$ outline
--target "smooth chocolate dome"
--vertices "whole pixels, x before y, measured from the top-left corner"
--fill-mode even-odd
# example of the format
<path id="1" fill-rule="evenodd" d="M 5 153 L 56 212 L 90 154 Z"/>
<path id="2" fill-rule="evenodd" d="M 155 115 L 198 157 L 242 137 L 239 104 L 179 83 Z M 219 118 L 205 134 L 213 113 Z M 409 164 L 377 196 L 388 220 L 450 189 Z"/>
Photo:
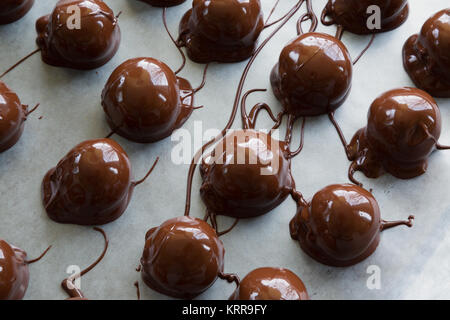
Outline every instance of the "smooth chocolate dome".
<path id="1" fill-rule="evenodd" d="M 329 35 L 320 33 L 305 33 L 288 44 L 282 51 L 278 63 L 274 68 L 271 74 L 272 88 L 276 97 L 282 104 L 284 109 L 290 114 L 298 117 L 309 116 L 316 116 L 332 112 L 341 106 L 345 101 L 351 89 L 353 66 L 347 49 L 341 41 Z"/>
<path id="2" fill-rule="evenodd" d="M 141 260 L 142 272 L 142 278 L 149 287 L 161 293 L 175 298 L 192 299 L 208 289 L 216 280 L 219 274 L 223 272 L 225 250 L 215 231 L 205 222 L 199 219 L 184 216 L 168 220 L 158 227 L 147 231 L 145 246 Z"/>
<path id="3" fill-rule="evenodd" d="M 102 0 L 60 0 L 56 5 L 51 15 L 41 17 L 36 23 L 36 27 L 38 35 L 37 42 L 42 54 L 42 58 L 45 63 L 56 66 L 78 69 L 95 69 L 105 64 L 114 56 L 118 49 L 121 37 L 118 21 L 113 12 Z M 73 12 L 69 10 L 71 6 L 76 6 L 80 9 L 81 17 L 79 29 L 71 26 Z"/>
<path id="4" fill-rule="evenodd" d="M 193 111 L 193 91 L 188 81 L 175 75 L 173 71 L 165 64 L 160 61 L 150 58 L 136 58 L 127 61 L 120 65 L 111 75 L 102 93 L 102 103 L 108 123 L 114 132 L 132 141 L 144 143 L 154 142 L 165 138 L 186 121 Z"/>
<path id="5" fill-rule="evenodd" d="M 217 0 L 213 1 L 205 0 L 194 0 L 192 9 L 187 12 L 180 23 L 180 43 L 186 47 L 188 55 L 193 61 L 201 63 L 216 62 L 235 62 L 245 60 L 253 54 L 259 36 L 264 27 L 263 15 L 260 2 L 259 0 Z"/>
<path id="6" fill-rule="evenodd" d="M 131 180 L 131 166 L 127 155 L 120 145 L 111 139 L 98 139 L 83 142 L 75 147 L 59 162 L 57 166 L 49 171 L 44 178 L 42 185 L 42 191 L 43 203 L 49 217 L 56 222 L 84 225 L 102 225 L 118 219 L 127 208 L 134 186 Z"/>
<path id="7" fill-rule="evenodd" d="M 284 142 L 279 141 L 264 133 L 253 130 L 237 130 L 228 134 L 219 142 L 210 156 L 204 159 L 200 169 L 202 174 L 203 182 L 200 192 L 208 210 L 216 214 L 239 218 L 250 218 L 267 213 L 282 203 L 295 187 L 294 181 L 291 174 L 290 161 L 286 156 L 287 147 Z"/>
<path id="8" fill-rule="evenodd" d="M 282 268 L 259 268 L 251 272 L 241 281 L 239 286 L 229 299 L 231 300 L 309 300 L 308 294 L 304 284 L 301 279 L 290 270 Z"/>

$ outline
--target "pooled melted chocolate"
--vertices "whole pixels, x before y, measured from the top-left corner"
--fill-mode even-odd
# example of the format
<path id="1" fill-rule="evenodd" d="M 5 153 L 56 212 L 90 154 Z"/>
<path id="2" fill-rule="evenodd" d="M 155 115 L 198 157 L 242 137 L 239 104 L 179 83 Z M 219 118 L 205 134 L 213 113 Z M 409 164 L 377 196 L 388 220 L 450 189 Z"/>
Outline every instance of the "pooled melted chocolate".
<path id="1" fill-rule="evenodd" d="M 131 198 L 134 188 L 146 179 L 134 183 L 131 179 L 131 166 L 127 155 L 120 145 L 111 139 L 99 139 L 82 142 L 75 147 L 53 168 L 45 175 L 42 185 L 42 196 L 44 206 L 49 217 L 56 222 L 84 225 L 102 225 L 118 219 L 125 211 Z"/>
<path id="2" fill-rule="evenodd" d="M 9 244 L 5 241 L 0 239 L 0 300 L 19 300 L 23 298 L 28 287 L 29 279 L 29 272 L 28 265 L 26 261 L 26 252 Z"/>
<path id="3" fill-rule="evenodd" d="M 217 145 L 211 155 L 203 160 L 200 170 L 203 179 L 203 183 L 200 192 L 209 212 L 220 215 L 224 215 L 236 218 L 250 218 L 265 214 L 281 204 L 295 189 L 295 183 L 291 173 L 290 159 L 287 155 L 288 149 L 285 142 L 281 142 L 262 132 L 251 130 L 236 130 L 225 136 Z"/>
<path id="4" fill-rule="evenodd" d="M 292 238 L 299 241 L 301 249 L 315 260 L 327 265 L 339 267 L 344 267 L 356 264 L 370 256 L 376 249 L 380 240 L 380 231 L 400 225 L 413 226 L 411 221 L 414 217 L 410 216 L 408 221 L 388 222 L 381 219 L 379 206 L 372 194 L 358 186 L 345 184 L 343 185 L 330 185 L 315 194 L 311 202 L 299 205 L 297 213 L 290 223 L 290 233 Z"/>
<path id="5" fill-rule="evenodd" d="M 349 159 L 353 161 L 350 171 L 351 178 L 354 171 L 362 171 L 367 177 L 375 178 L 387 172 L 398 178 L 411 179 L 426 172 L 429 155 L 436 149 L 441 130 L 441 117 L 439 109 L 433 98 L 422 90 L 411 88 L 401 88 L 385 92 L 373 102 L 368 113 L 368 122 L 366 127 L 359 130 L 353 138 L 348 148 Z"/>
<path id="6" fill-rule="evenodd" d="M 240 283 L 237 289 L 231 296 L 229 300 L 309 300 L 308 294 L 304 284 L 301 279 L 290 270 L 282 268 L 259 268 L 249 273 Z"/>
<path id="7" fill-rule="evenodd" d="M 147 285 L 154 290 L 166 295 L 177 298 L 191 299 L 197 296 L 209 288 L 223 272 L 225 250 L 215 231 L 204 221 L 189 217 L 178 217 L 164 222 L 161 226 L 151 229 L 147 232 L 145 246 L 141 260 L 142 278 Z"/>
<path id="8" fill-rule="evenodd" d="M 420 33 L 412 36 L 406 41 L 403 50 L 403 59 L 405 69 L 417 87 L 436 97 L 450 97 L 450 7 L 435 14 L 426 21 L 422 28 Z"/>
<path id="9" fill-rule="evenodd" d="M 156 7 L 169 7 L 178 5 L 186 1 L 187 0 L 139 0 L 141 1 L 149 4 Z"/>
<path id="10" fill-rule="evenodd" d="M 274 68 L 271 74 L 271 80 L 273 92 L 287 113 L 296 117 L 315 116 L 331 113 L 341 106 L 345 101 L 350 91 L 353 71 L 352 63 L 348 51 L 342 42 L 334 37 L 322 33 L 310 32 L 301 35 L 286 46 L 282 51 L 278 63 Z"/>
<path id="11" fill-rule="evenodd" d="M 409 14 L 409 6 L 407 0 L 329 0 L 322 14 L 322 24 L 329 25 L 335 24 L 347 31 L 357 34 L 370 34 L 390 31 L 397 28 L 405 22 Z M 368 20 L 373 14 L 368 8 L 375 5 L 381 9 L 381 29 L 372 29 L 368 27 Z"/>
<path id="12" fill-rule="evenodd" d="M 34 0 L 2 0 L 0 3 L 0 25 L 4 24 L 8 24 L 16 21 L 20 19 L 27 14 L 34 4 Z"/>
<path id="13" fill-rule="evenodd" d="M 0 81 L 0 153 L 6 151 L 16 144 L 22 135 L 24 128 L 25 122 L 29 113 L 28 106 L 22 105 L 18 97 L 14 92 L 10 90 L 6 84 Z"/>
<path id="14" fill-rule="evenodd" d="M 155 142 L 167 137 L 187 120 L 193 110 L 194 91 L 188 81 L 175 75 L 173 71 L 163 62 L 150 58 L 137 58 L 126 61 L 115 70 L 110 77 L 102 93 L 102 103 L 108 123 L 114 132 L 132 141 L 143 143 Z"/>
<path id="15" fill-rule="evenodd" d="M 78 69 L 95 69 L 105 64 L 114 56 L 118 49 L 121 38 L 120 30 L 117 19 L 114 15 L 113 11 L 101 0 L 60 0 L 56 5 L 51 15 L 41 17 L 36 23 L 36 29 L 38 34 L 37 41 L 37 45 L 41 50 L 43 62 L 54 66 Z M 76 6 L 80 9 L 81 19 L 79 26 L 73 25 L 72 16 L 74 12 L 68 9 L 72 6 Z"/>
<path id="16" fill-rule="evenodd" d="M 252 56 L 254 52 L 258 38 L 264 27 L 263 14 L 261 8 L 260 0 L 250 0 L 246 1 L 238 0 L 217 0 L 213 1 L 205 0 L 193 0 L 193 8 L 188 11 L 182 19 L 180 25 L 180 34 L 178 42 L 180 46 L 185 46 L 190 59 L 198 63 L 221 62 L 236 62 L 245 60 Z"/>

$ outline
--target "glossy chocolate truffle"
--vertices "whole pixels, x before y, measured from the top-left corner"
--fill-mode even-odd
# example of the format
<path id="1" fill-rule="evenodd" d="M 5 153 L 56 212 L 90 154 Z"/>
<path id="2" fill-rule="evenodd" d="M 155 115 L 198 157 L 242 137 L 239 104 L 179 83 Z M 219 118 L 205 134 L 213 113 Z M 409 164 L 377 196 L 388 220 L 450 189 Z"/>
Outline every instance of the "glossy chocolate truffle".
<path id="1" fill-rule="evenodd" d="M 379 244 L 382 221 L 380 217 L 380 209 L 373 195 L 364 189 L 354 185 L 346 184 L 342 185 L 332 185 L 325 188 L 315 194 L 311 202 L 304 206 L 300 206 L 296 215 L 290 222 L 290 232 L 293 239 L 298 240 L 303 251 L 316 260 L 327 265 L 341 267 L 353 265 L 363 260 L 372 254 Z"/>
<path id="2" fill-rule="evenodd" d="M 405 22 L 409 14 L 409 6 L 407 0 L 330 0 L 324 10 L 322 20 L 325 25 L 337 24 L 347 31 L 357 34 L 370 34 L 390 31 L 397 28 Z M 369 7 L 375 5 L 381 9 L 381 29 L 372 29 L 368 27 L 368 20 L 374 13 L 370 10 L 368 14 Z"/>
<path id="3" fill-rule="evenodd" d="M 132 141 L 143 143 L 155 142 L 167 137 L 187 120 L 193 110 L 194 91 L 188 81 L 175 75 L 173 71 L 165 64 L 155 59 L 149 58 L 137 58 L 126 61 L 115 70 L 110 77 L 102 93 L 102 103 L 108 124 L 114 132 Z"/>
<path id="4" fill-rule="evenodd" d="M 26 105 L 22 105 L 17 95 L 9 89 L 7 85 L 0 80 L 0 153 L 5 151 L 15 145 L 20 138 L 23 132 L 28 113 L 28 108 Z"/>
<path id="5" fill-rule="evenodd" d="M 139 0 L 141 1 L 149 4 L 156 7 L 169 7 L 178 5 L 186 1 L 187 0 Z"/>
<path id="6" fill-rule="evenodd" d="M 19 300 L 23 298 L 27 289 L 29 280 L 29 272 L 28 265 L 26 262 L 26 254 L 24 251 L 9 244 L 5 241 L 0 239 L 0 300 Z"/>
<path id="7" fill-rule="evenodd" d="M 205 221 L 185 216 L 168 220 L 158 227 L 151 229 L 147 232 L 145 246 L 141 260 L 142 278 L 147 285 L 154 290 L 166 295 L 177 298 L 192 299 L 211 287 L 223 270 L 224 266 L 224 248 L 215 231 Z"/>
<path id="8" fill-rule="evenodd" d="M 20 19 L 25 16 L 34 4 L 34 0 L 2 0 L 0 3 L 0 25 L 4 24 L 8 24 L 16 21 Z"/>
<path id="9" fill-rule="evenodd" d="M 334 111 L 344 103 L 351 89 L 353 68 L 349 53 L 344 44 L 334 37 L 320 33 L 305 33 L 288 44 L 282 51 L 278 63 L 272 71 L 271 76 L 272 89 L 276 97 L 282 104 L 286 112 L 297 117 L 323 115 Z"/>
<path id="10" fill-rule="evenodd" d="M 349 146 L 349 153 L 355 169 L 363 172 L 367 177 L 375 178 L 387 172 L 398 178 L 407 179 L 415 177 L 426 172 L 429 155 L 434 151 L 441 132 L 441 117 L 439 109 L 433 98 L 422 90 L 411 88 L 401 88 L 386 92 L 377 98 L 372 104 L 369 110 L 367 126 L 356 133 Z"/>
<path id="11" fill-rule="evenodd" d="M 37 44 L 41 51 L 43 61 L 48 64 L 60 67 L 65 67 L 84 70 L 97 68 L 105 64 L 114 56 L 118 49 L 121 37 L 118 21 L 113 12 L 102 0 L 59 0 L 51 15 L 41 17 L 36 23 L 36 28 L 38 35 L 37 40 Z M 72 17 L 76 12 L 74 8 L 79 7 L 81 16 L 80 24 L 76 26 L 76 20 Z"/>
<path id="12" fill-rule="evenodd" d="M 180 23 L 180 33 L 179 44 L 186 47 L 188 55 L 192 60 L 199 63 L 218 62 L 236 62 L 245 60 L 253 54 L 259 36 L 264 27 L 263 15 L 260 2 L 259 0 L 217 0 L 213 1 L 205 0 L 194 0 L 192 9 L 187 12 Z"/>
<path id="13" fill-rule="evenodd" d="M 295 187 L 295 183 L 291 174 L 290 160 L 286 156 L 287 147 L 285 143 L 281 142 L 262 132 L 251 130 L 235 130 L 225 136 L 216 146 L 212 153 L 203 160 L 200 169 L 203 180 L 200 192 L 208 211 L 215 214 L 228 216 L 236 218 L 250 218 L 262 215 L 270 211 L 282 203 Z"/>
<path id="14" fill-rule="evenodd" d="M 301 279 L 290 270 L 282 268 L 270 268 L 267 267 L 254 270 L 251 272 L 241 281 L 239 286 L 229 299 L 231 300 L 309 300 L 306 288 Z"/>
<path id="15" fill-rule="evenodd" d="M 126 209 L 130 200 L 135 184 L 131 180 L 131 166 L 127 155 L 120 145 L 111 139 L 99 139 L 86 141 L 76 146 L 59 162 L 57 166 L 49 171 L 43 179 L 42 190 L 43 203 L 49 217 L 56 222 L 84 225 L 102 225 L 118 219 Z"/>
<path id="16" fill-rule="evenodd" d="M 403 52 L 404 67 L 416 86 L 435 97 L 450 97 L 450 7 L 437 13 L 427 20 L 423 26 L 420 33 L 410 37 L 404 45 Z"/>

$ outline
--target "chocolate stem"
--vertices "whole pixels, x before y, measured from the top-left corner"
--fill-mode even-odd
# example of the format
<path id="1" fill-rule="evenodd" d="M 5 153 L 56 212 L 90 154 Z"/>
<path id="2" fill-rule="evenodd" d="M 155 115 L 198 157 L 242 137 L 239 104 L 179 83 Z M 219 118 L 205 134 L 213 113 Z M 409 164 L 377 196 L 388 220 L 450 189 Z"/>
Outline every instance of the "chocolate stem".
<path id="1" fill-rule="evenodd" d="M 40 105 L 40 104 L 39 102 L 36 106 L 29 111 L 28 110 L 26 114 L 27 116 L 30 115 L 32 113 L 37 110 L 37 109 Z"/>
<path id="2" fill-rule="evenodd" d="M 388 221 L 382 220 L 381 227 L 381 231 L 382 231 L 395 227 L 402 225 L 405 225 L 411 228 L 413 225 L 413 221 L 415 217 L 412 215 L 410 215 L 407 221 Z"/>
<path id="3" fill-rule="evenodd" d="M 166 16 L 166 12 L 167 8 L 165 7 L 164 6 L 162 15 L 163 19 L 163 23 L 166 30 L 171 40 L 175 45 L 180 53 L 182 57 L 182 64 L 177 71 L 174 72 L 175 74 L 176 75 L 183 70 L 186 64 L 186 57 L 182 49 L 181 50 L 181 45 L 174 39 L 168 28 L 167 23 Z"/>
<path id="4" fill-rule="evenodd" d="M 99 258 L 93 263 L 81 272 L 70 277 L 65 279 L 61 284 L 61 285 L 68 295 L 73 298 L 84 298 L 83 293 L 77 288 L 75 286 L 73 282 L 76 279 L 81 277 L 93 269 L 104 257 L 107 251 L 109 243 L 108 237 L 103 229 L 96 227 L 95 226 L 94 230 L 100 232 L 104 239 L 104 248 Z"/>
<path id="5" fill-rule="evenodd" d="M 241 77 L 237 91 L 231 115 L 227 124 L 220 134 L 202 146 L 202 148 L 196 152 L 191 162 L 188 175 L 186 196 L 185 211 L 184 215 L 189 216 L 191 201 L 191 194 L 194 174 L 198 164 L 198 162 L 206 149 L 211 145 L 215 143 L 220 139 L 225 136 L 226 131 L 231 128 L 236 116 L 241 99 L 242 91 L 250 69 L 259 54 L 266 45 L 286 24 L 295 14 L 300 8 L 304 0 L 301 0 L 292 8 L 286 18 L 261 44 L 255 51 L 247 64 Z"/>
<path id="6" fill-rule="evenodd" d="M 368 50 L 370 48 L 374 41 L 376 34 L 373 34 L 368 44 L 358 56 L 353 62 L 353 65 L 356 65 L 357 63 Z"/>
<path id="7" fill-rule="evenodd" d="M 436 145 L 437 150 L 450 150 L 450 146 L 440 145 L 438 142 Z"/>
<path id="8" fill-rule="evenodd" d="M 273 25 L 282 20 L 286 15 L 275 21 L 269 24 L 268 22 L 272 16 L 278 5 L 280 1 L 281 0 L 277 0 L 273 7 L 272 8 L 265 22 L 264 28 L 267 28 Z"/>
<path id="9" fill-rule="evenodd" d="M 235 282 L 238 288 L 240 284 L 240 280 L 239 277 L 235 274 L 229 274 L 219 273 L 218 276 L 220 279 L 225 280 L 229 283 L 231 283 Z"/>
<path id="10" fill-rule="evenodd" d="M 338 25 L 337 28 L 335 38 L 338 38 L 336 39 L 341 40 L 344 32 L 345 31 L 342 25 Z"/>
<path id="11" fill-rule="evenodd" d="M 36 262 L 37 262 L 43 258 L 52 247 L 51 244 L 38 258 L 31 260 L 27 260 L 23 263 L 30 265 L 28 264 L 32 264 Z"/>
<path id="12" fill-rule="evenodd" d="M 359 167 L 355 161 L 353 162 L 352 162 L 349 168 L 348 175 L 349 180 L 356 185 L 360 187 L 363 187 L 363 184 L 354 178 L 354 173 L 357 171 L 359 171 Z"/>
<path id="13" fill-rule="evenodd" d="M 134 187 L 135 187 L 143 183 L 147 179 L 154 169 L 157 164 L 159 160 L 159 157 L 157 157 L 153 165 L 147 173 L 144 178 L 138 181 L 134 182 L 133 183 Z"/>
<path id="14" fill-rule="evenodd" d="M 421 123 L 421 127 L 425 130 L 424 131 L 428 138 L 432 139 L 434 141 L 437 150 L 449 150 L 450 148 L 450 146 L 448 146 L 440 145 L 436 139 L 429 131 L 427 127 L 424 123 Z"/>
<path id="15" fill-rule="evenodd" d="M 238 218 L 236 218 L 235 221 L 230 228 L 226 229 L 225 231 L 219 232 L 217 233 L 218 237 L 222 236 L 232 231 L 234 228 L 238 223 L 240 219 Z"/>
<path id="16" fill-rule="evenodd" d="M 300 35 L 304 34 L 301 24 L 306 21 L 310 20 L 311 22 L 310 28 L 308 32 L 310 33 L 316 31 L 318 25 L 318 21 L 317 16 L 316 16 L 312 7 L 312 3 L 311 0 L 307 0 L 307 12 L 300 17 L 297 23 L 297 34 Z"/>
<path id="17" fill-rule="evenodd" d="M 141 300 L 141 296 L 140 292 L 139 283 L 137 280 L 134 284 L 134 285 L 136 288 L 137 300 Z"/>
<path id="18" fill-rule="evenodd" d="M 330 112 L 328 115 L 330 120 L 335 128 L 337 132 L 343 146 L 345 150 L 347 158 L 350 160 L 351 160 L 350 152 L 349 151 L 349 147 L 346 140 L 345 136 L 341 128 L 337 122 L 334 116 L 334 112 Z"/>
<path id="19" fill-rule="evenodd" d="M 208 69 L 208 68 L 210 64 L 208 62 L 205 67 L 203 73 L 202 81 L 199 87 L 193 90 L 193 93 L 197 93 L 202 89 L 203 89 L 206 83 L 206 77 Z"/>
<path id="20" fill-rule="evenodd" d="M 26 56 L 20 60 L 15 64 L 0 75 L 0 79 L 4 77 L 7 74 L 13 70 L 22 63 L 26 61 L 29 58 L 40 51 L 42 49 L 36 49 L 36 50 Z"/>
<path id="21" fill-rule="evenodd" d="M 296 156 L 303 150 L 304 144 L 304 132 L 306 121 L 306 117 L 303 117 L 302 123 L 301 132 L 300 144 L 297 150 L 293 152 L 290 151 L 290 146 L 292 135 L 291 133 L 293 129 L 293 123 L 290 122 L 288 127 L 289 135 L 289 141 L 288 145 L 289 147 L 288 158 L 290 159 Z"/>

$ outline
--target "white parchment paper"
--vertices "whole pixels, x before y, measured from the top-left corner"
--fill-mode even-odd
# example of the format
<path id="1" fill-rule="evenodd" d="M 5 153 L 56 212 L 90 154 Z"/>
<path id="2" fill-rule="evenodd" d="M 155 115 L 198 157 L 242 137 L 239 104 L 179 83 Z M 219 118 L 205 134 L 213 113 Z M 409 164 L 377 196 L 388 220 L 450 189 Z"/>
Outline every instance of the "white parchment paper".
<path id="1" fill-rule="evenodd" d="M 163 28 L 161 17 L 162 11 L 135 0 L 108 0 L 115 13 L 122 11 L 120 22 L 122 41 L 119 52 L 108 64 L 97 70 L 84 72 L 52 67 L 43 63 L 39 55 L 35 55 L 3 79 L 20 97 L 23 103 L 33 105 L 40 102 L 41 106 L 27 121 L 23 137 L 14 148 L 0 155 L 0 237 L 26 250 L 30 257 L 37 257 L 50 243 L 54 247 L 42 261 L 30 266 L 30 284 L 25 299 L 62 299 L 67 297 L 59 285 L 69 265 L 87 266 L 98 257 L 103 247 L 103 239 L 92 228 L 57 224 L 47 217 L 40 200 L 40 187 L 43 176 L 74 146 L 84 140 L 103 137 L 109 132 L 100 103 L 101 90 L 112 71 L 126 59 L 142 56 L 154 57 L 165 62 L 175 70 L 180 64 L 180 57 Z M 409 214 L 417 215 L 413 229 L 402 227 L 383 232 L 380 245 L 373 255 L 356 266 L 341 269 L 324 266 L 309 258 L 289 236 L 288 223 L 295 213 L 295 205 L 290 198 L 268 215 L 239 223 L 233 231 L 222 238 L 226 249 L 225 271 L 235 273 L 242 277 L 255 268 L 266 266 L 288 267 L 303 279 L 312 299 L 449 299 L 450 241 L 450 153 L 443 151 L 432 154 L 427 174 L 405 182 L 387 175 L 372 181 L 358 173 L 366 188 L 372 188 L 382 210 L 382 217 L 387 220 L 405 219 Z M 110 247 L 103 261 L 82 279 L 82 289 L 89 299 L 136 299 L 134 281 L 140 280 L 143 299 L 167 299 L 144 286 L 136 270 L 147 230 L 184 213 L 185 187 L 188 166 L 172 164 L 171 152 L 176 143 L 168 139 L 154 144 L 139 145 L 114 136 L 130 156 L 136 178 L 142 177 L 158 155 L 162 160 L 146 183 L 137 188 L 128 209 L 120 219 L 104 227 L 110 238 Z M 355 67 L 352 91 L 347 101 L 335 114 L 348 140 L 365 123 L 367 111 L 372 101 L 383 92 L 397 87 L 413 85 L 402 67 L 401 48 L 410 35 L 419 31 L 424 21 L 432 14 L 448 6 L 448 0 L 410 0 L 410 18 L 400 29 L 377 36 L 373 46 Z M 348 163 L 337 135 L 327 116 L 307 119 L 304 151 L 291 163 L 298 190 L 308 198 L 326 185 L 347 182 Z M 227 122 L 240 76 L 246 62 L 234 64 L 211 64 L 206 87 L 196 97 L 196 105 L 206 106 L 193 114 L 184 127 L 192 132 L 196 121 L 203 120 L 203 129 L 223 127 Z M 13 24 L 0 27 L 0 70 L 4 70 L 36 48 L 34 24 L 37 18 L 52 11 L 56 0 L 39 0 L 25 18 Z M 294 18 L 270 43 L 255 62 L 245 88 L 268 88 L 267 93 L 257 93 L 249 99 L 248 105 L 258 102 L 266 102 L 276 111 L 282 109 L 270 90 L 269 74 L 283 46 L 296 35 Z M 450 145 L 450 99 L 438 99 L 443 121 L 441 143 Z M 227 299 L 235 287 L 220 280 L 199 299 Z M 345 33 L 343 40 L 354 58 L 363 49 L 371 37 Z M 173 34 L 177 34 L 179 20 L 192 3 L 188 0 L 182 5 L 168 9 L 168 23 Z M 182 74 L 195 86 L 201 81 L 203 66 L 189 61 Z M 199 197 L 200 178 L 197 172 L 193 193 L 192 215 L 203 218 L 204 206 Z M 367 267 L 377 265 L 381 271 L 381 290 L 369 290 L 366 284 L 369 276 Z M 296 0 L 283 0 L 274 16 L 279 17 L 295 4 Z M 326 0 L 315 0 L 313 6 L 319 15 Z M 276 0 L 262 0 L 266 15 Z M 335 27 L 320 26 L 319 31 L 335 34 Z M 223 229 L 231 223 L 231 219 L 219 218 L 219 224 Z M 272 123 L 262 116 L 258 127 L 268 127 Z M 234 126 L 241 126 L 239 118 Z"/>

